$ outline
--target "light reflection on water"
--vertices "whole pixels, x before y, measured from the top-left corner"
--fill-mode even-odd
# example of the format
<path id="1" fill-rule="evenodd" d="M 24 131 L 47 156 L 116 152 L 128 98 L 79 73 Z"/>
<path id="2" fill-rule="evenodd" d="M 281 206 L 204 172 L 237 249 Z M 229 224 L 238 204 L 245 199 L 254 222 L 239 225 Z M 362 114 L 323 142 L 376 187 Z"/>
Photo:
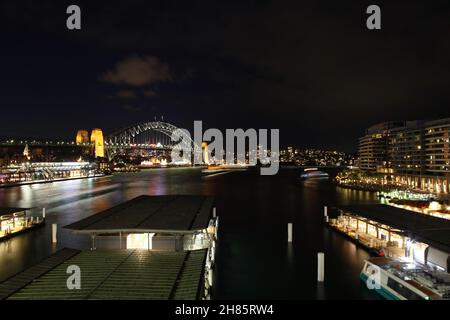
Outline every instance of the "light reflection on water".
<path id="1" fill-rule="evenodd" d="M 358 276 L 367 253 L 323 225 L 323 205 L 349 204 L 355 202 L 369 203 L 377 201 L 374 193 L 337 188 L 327 181 L 297 181 L 298 170 L 292 169 L 281 170 L 276 177 L 264 177 L 252 172 L 236 172 L 203 179 L 199 169 L 191 168 L 145 170 L 139 173 L 119 174 L 109 177 L 0 189 L 0 206 L 36 207 L 33 212 L 39 215 L 42 207 L 47 207 L 47 223 L 45 227 L 0 243 L 0 279 L 4 279 L 20 270 L 37 262 L 61 247 L 90 248 L 90 240 L 86 237 L 73 235 L 61 227 L 139 195 L 192 194 L 215 195 L 218 215 L 222 218 L 217 252 L 217 264 L 215 298 L 255 299 L 280 298 L 290 299 L 313 298 L 373 298 L 371 294 L 361 287 Z M 326 252 L 326 282 L 319 286 L 316 281 L 316 258 L 318 250 Z M 51 245 L 51 223 L 58 223 L 58 243 L 56 247 Z M 294 222 L 294 241 L 292 245 L 287 245 L 287 222 Z"/>

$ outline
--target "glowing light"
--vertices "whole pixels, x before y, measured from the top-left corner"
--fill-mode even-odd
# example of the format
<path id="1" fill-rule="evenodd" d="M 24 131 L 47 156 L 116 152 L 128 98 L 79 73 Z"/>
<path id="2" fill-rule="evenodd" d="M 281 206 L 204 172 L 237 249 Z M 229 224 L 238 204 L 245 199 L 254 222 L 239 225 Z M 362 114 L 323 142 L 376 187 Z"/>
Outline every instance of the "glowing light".
<path id="1" fill-rule="evenodd" d="M 97 129 L 93 129 L 91 135 L 91 143 L 93 143 L 95 147 L 95 157 L 104 157 L 105 155 L 104 144 L 103 133 L 101 129 L 95 128 Z"/>
<path id="2" fill-rule="evenodd" d="M 438 204 L 440 203 L 436 201 L 432 201 L 429 205 L 429 210 L 438 211 L 436 210 L 441 210 L 442 208 L 441 204 Z"/>
<path id="3" fill-rule="evenodd" d="M 75 141 L 77 145 L 83 144 L 87 144 L 89 141 L 89 136 L 88 131 L 84 130 L 78 130 L 76 137 L 76 141 Z"/>
<path id="4" fill-rule="evenodd" d="M 191 162 L 185 159 L 178 161 L 172 161 L 172 164 L 177 165 L 190 165 L 191 163 Z"/>
<path id="5" fill-rule="evenodd" d="M 137 233 L 135 234 L 129 234 L 126 239 L 126 245 L 127 249 L 142 249 L 151 250 L 152 248 L 152 239 L 155 234 L 156 233 Z"/>

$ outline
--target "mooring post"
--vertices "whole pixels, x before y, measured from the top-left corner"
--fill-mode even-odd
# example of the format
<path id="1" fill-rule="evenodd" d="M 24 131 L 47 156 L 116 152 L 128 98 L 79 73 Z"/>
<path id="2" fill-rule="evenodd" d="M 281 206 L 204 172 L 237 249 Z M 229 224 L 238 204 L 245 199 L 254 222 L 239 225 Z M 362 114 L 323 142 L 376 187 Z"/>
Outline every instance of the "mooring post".
<path id="1" fill-rule="evenodd" d="M 96 250 L 95 243 L 95 235 L 93 235 L 95 234 L 91 235 L 92 244 L 91 246 L 91 250 Z"/>
<path id="2" fill-rule="evenodd" d="M 292 243 L 293 233 L 293 225 L 292 223 L 288 223 L 288 242 L 291 243 Z"/>
<path id="3" fill-rule="evenodd" d="M 52 243 L 57 243 L 57 224 L 52 224 Z"/>
<path id="4" fill-rule="evenodd" d="M 323 252 L 319 252 L 318 255 L 318 268 L 317 272 L 318 279 L 317 277 L 318 282 L 324 282 L 324 256 L 325 256 Z"/>

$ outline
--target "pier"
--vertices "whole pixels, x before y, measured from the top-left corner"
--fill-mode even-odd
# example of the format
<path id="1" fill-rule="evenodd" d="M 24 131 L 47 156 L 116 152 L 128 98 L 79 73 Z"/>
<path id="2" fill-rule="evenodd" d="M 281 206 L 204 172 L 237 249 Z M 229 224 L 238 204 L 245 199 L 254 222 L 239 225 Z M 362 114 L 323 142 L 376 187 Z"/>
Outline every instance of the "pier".
<path id="1" fill-rule="evenodd" d="M 74 233 L 89 236 L 93 241 L 90 249 L 77 250 L 69 248 L 64 248 L 41 262 L 11 277 L 0 284 L 0 299 L 26 300 L 85 299 L 118 299 L 127 300 L 134 299 L 181 300 L 210 300 L 213 288 L 218 221 L 213 197 L 205 196 L 176 195 L 172 196 L 149 196 L 143 195 L 95 214 L 65 227 Z M 69 288 L 69 277 L 74 266 L 81 272 L 79 287 Z M 56 243 L 56 224 L 52 224 L 52 242 Z"/>
<path id="2" fill-rule="evenodd" d="M 337 213 L 329 219 L 328 225 L 342 233 L 377 255 L 393 258 L 409 258 L 413 261 L 434 267 L 448 272 L 450 268 L 450 239 L 448 235 L 450 228 L 450 220 L 438 218 L 386 205 L 351 205 L 337 208 Z"/>
<path id="3" fill-rule="evenodd" d="M 0 242 L 14 236 L 38 227 L 42 226 L 45 222 L 45 218 L 33 217 L 30 213 L 29 215 L 30 208 L 22 208 L 0 207 L 0 221 L 1 225 L 0 232 Z"/>

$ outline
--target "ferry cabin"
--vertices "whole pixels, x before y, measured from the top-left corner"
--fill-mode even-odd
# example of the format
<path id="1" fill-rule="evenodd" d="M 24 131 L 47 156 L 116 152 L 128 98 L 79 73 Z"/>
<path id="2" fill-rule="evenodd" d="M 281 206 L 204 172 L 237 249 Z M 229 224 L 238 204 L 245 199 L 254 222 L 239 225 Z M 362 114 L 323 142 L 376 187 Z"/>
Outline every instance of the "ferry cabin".
<path id="1" fill-rule="evenodd" d="M 389 258 L 379 257 L 368 259 L 360 275 L 361 280 L 365 283 L 368 289 L 374 290 L 384 298 L 390 300 L 438 300 L 450 298 L 450 275 L 445 272 L 431 269 L 423 265 L 413 263 L 413 262 L 394 260 Z"/>

